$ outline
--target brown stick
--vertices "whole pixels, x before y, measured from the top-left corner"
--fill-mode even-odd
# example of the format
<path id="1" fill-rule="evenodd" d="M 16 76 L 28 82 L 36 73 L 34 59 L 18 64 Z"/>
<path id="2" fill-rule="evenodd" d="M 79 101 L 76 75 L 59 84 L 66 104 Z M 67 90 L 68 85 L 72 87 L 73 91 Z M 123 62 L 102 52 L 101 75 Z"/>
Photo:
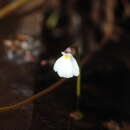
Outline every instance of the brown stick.
<path id="1" fill-rule="evenodd" d="M 10 110 L 14 110 L 19 108 L 26 104 L 28 104 L 32 102 L 37 99 L 37 98 L 46 94 L 57 88 L 63 83 L 67 80 L 66 79 L 62 79 L 58 81 L 52 85 L 48 88 L 47 88 L 36 94 L 31 97 L 24 100 L 20 102 L 13 105 L 6 106 L 2 107 L 0 107 L 0 112 L 5 112 Z"/>
<path id="2" fill-rule="evenodd" d="M 11 13 L 17 9 L 21 7 L 27 3 L 33 0 L 18 0 L 14 2 L 13 2 L 10 4 L 6 6 L 2 9 L 0 11 L 0 19 L 1 19 L 7 16 Z"/>

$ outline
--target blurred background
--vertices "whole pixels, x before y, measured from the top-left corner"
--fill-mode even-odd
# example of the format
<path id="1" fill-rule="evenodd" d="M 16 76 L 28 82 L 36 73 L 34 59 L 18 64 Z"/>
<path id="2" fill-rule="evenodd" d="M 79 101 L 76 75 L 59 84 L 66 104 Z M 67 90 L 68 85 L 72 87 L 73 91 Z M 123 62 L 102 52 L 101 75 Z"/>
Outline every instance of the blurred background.
<path id="1" fill-rule="evenodd" d="M 61 51 L 64 51 L 67 47 L 78 48 L 80 53 L 82 68 L 81 77 L 81 95 L 79 107 L 84 116 L 82 120 L 76 120 L 70 117 L 71 112 L 75 111 L 76 99 L 76 78 L 69 79 L 58 88 L 51 92 L 39 98 L 34 102 L 26 105 L 16 110 L 12 110 L 5 112 L 0 112 L 0 130 L 80 130 L 130 130 L 130 48 L 130 0 L 0 0 L 0 106 L 6 106 L 17 103 L 47 88 L 60 79 L 54 71 L 53 73 L 53 64 L 56 59 L 61 56 Z"/>

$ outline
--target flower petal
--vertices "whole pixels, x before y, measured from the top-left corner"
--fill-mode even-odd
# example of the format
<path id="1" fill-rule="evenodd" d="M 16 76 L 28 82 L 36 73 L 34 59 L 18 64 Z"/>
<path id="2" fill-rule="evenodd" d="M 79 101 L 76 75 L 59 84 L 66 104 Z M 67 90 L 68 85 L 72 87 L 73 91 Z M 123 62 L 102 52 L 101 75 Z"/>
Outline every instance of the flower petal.
<path id="1" fill-rule="evenodd" d="M 79 68 L 75 58 L 71 55 L 73 54 L 62 52 L 62 55 L 64 56 L 62 56 L 57 60 L 56 61 L 53 68 L 54 71 L 57 72 L 60 77 L 69 78 L 73 77 L 74 76 L 78 76 L 80 72 L 79 73 Z M 65 56 L 70 56 L 67 58 L 65 58 Z"/>
<path id="2" fill-rule="evenodd" d="M 73 67 L 71 63 L 71 61 L 72 60 L 68 59 L 67 60 L 63 58 L 61 65 L 58 69 L 58 73 L 60 77 L 69 78 L 73 77 L 73 73 L 72 69 Z"/>
<path id="3" fill-rule="evenodd" d="M 56 73 L 62 65 L 63 57 L 62 55 L 57 61 L 56 59 L 56 63 L 55 61 L 53 69 Z"/>
<path id="4" fill-rule="evenodd" d="M 80 74 L 79 67 L 77 63 L 77 62 L 73 56 L 71 59 L 71 60 L 73 68 L 73 74 L 74 76 L 78 76 Z"/>

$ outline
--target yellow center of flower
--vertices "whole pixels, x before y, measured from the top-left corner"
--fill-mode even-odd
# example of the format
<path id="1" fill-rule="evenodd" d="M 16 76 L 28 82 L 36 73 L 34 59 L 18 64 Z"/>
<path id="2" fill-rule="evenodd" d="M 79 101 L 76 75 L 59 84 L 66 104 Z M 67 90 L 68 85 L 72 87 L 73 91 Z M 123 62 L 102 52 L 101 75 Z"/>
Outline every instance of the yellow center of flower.
<path id="1" fill-rule="evenodd" d="M 70 59 L 72 57 L 68 55 L 66 55 L 62 56 L 66 59 Z"/>

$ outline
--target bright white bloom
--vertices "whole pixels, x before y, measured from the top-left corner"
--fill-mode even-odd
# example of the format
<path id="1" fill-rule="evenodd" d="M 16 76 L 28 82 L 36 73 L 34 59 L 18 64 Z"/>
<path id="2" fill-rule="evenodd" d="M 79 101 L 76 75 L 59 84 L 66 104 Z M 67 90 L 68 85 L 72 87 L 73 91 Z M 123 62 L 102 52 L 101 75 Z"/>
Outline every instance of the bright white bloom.
<path id="1" fill-rule="evenodd" d="M 73 54 L 69 53 L 62 52 L 63 57 L 62 55 L 58 60 L 57 59 L 54 65 L 53 70 L 58 73 L 59 76 L 65 78 L 70 78 L 74 76 L 78 76 L 80 72 L 79 69 L 79 67 L 76 60 L 72 55 Z"/>

